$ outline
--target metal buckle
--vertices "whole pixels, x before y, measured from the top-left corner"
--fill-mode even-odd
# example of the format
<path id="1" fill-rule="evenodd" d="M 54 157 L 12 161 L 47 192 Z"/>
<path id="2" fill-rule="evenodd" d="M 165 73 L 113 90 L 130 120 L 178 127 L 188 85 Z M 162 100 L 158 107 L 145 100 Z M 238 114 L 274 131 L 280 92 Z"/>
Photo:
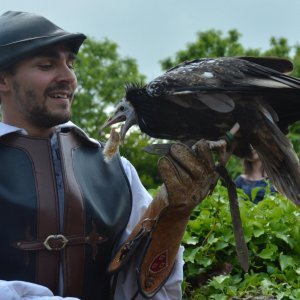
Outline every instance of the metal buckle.
<path id="1" fill-rule="evenodd" d="M 68 243 L 68 239 L 63 235 L 61 234 L 57 234 L 59 235 L 49 235 L 45 240 L 43 243 L 46 249 L 50 251 L 58 251 L 64 249 L 67 243 Z M 50 241 L 50 245 L 49 243 Z M 52 243 L 52 247 L 51 245 Z"/>

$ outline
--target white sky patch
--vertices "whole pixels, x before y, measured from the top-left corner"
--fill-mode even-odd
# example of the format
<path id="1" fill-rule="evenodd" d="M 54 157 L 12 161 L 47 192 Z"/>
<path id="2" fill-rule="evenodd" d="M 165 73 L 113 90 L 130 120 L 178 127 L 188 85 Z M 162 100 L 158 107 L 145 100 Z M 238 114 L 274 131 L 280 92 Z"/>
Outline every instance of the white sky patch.
<path id="1" fill-rule="evenodd" d="M 97 0 L 77 1 L 75 6 L 71 0 L 53 0 L 49 1 L 31 0 L 22 1 L 18 0 L 2 0 L 0 13 L 10 10 L 26 11 L 38 13 L 43 15 L 59 26 L 70 32 L 81 32 L 100 41 L 105 37 L 117 43 L 119 52 L 122 57 L 131 57 L 137 60 L 140 71 L 146 75 L 149 81 L 160 75 L 163 71 L 160 65 L 160 61 L 168 57 L 173 57 L 177 51 L 184 50 L 189 43 L 194 43 L 197 39 L 197 33 L 213 29 L 222 31 L 225 37 L 228 30 L 236 28 L 241 34 L 240 42 L 247 48 L 257 48 L 267 50 L 270 46 L 270 38 L 273 36 L 277 38 L 282 37 L 287 38 L 290 45 L 294 45 L 300 42 L 299 28 L 300 24 L 299 14 L 300 10 L 300 0 L 281 1 L 267 0 L 233 0 L 221 1 L 217 0 L 205 1 L 185 0 L 187 1 L 161 0 L 142 1 L 138 0 Z M 70 8 L 72 6 L 72 13 L 68 15 Z"/>

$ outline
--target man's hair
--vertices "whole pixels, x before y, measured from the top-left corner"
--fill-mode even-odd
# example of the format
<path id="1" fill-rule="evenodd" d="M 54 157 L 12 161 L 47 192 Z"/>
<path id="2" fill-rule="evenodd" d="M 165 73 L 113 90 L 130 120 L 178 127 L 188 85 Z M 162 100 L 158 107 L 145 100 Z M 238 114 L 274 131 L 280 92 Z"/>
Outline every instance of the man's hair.
<path id="1" fill-rule="evenodd" d="M 16 71 L 16 67 L 15 64 L 13 64 L 1 71 L 0 70 L 0 75 L 14 75 Z M 0 107 L 2 103 L 1 98 L 1 94 L 0 96 Z"/>
<path id="2" fill-rule="evenodd" d="M 4 69 L 0 71 L 0 74 L 9 75 L 14 75 L 16 72 L 16 64 L 13 64 Z"/>

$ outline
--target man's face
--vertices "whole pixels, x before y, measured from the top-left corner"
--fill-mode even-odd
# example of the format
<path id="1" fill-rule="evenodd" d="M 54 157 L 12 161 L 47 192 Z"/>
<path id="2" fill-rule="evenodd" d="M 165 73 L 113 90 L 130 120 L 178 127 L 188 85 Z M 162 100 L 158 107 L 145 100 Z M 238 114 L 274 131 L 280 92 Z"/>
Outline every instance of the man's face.
<path id="1" fill-rule="evenodd" d="M 77 80 L 73 68 L 75 60 L 75 55 L 63 45 L 50 48 L 36 56 L 23 61 L 16 66 L 14 74 L 9 76 L 10 84 L 10 100 L 7 105 L 9 105 L 7 112 L 14 125 L 22 126 L 25 128 L 29 126 L 36 128 L 51 128 L 59 124 L 67 122 L 71 117 L 71 106 L 75 90 L 77 86 Z"/>

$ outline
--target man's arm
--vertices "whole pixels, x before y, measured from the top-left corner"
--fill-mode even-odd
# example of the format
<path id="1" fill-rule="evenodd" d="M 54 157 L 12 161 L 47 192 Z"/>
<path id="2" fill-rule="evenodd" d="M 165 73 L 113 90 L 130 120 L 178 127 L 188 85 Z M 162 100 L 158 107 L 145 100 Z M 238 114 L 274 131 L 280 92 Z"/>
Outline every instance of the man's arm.
<path id="1" fill-rule="evenodd" d="M 159 160 L 159 168 L 164 184 L 160 189 L 158 194 L 149 206 L 125 242 L 120 248 L 111 263 L 109 270 L 112 272 L 117 272 L 128 264 L 136 264 L 137 278 L 140 291 L 144 297 L 151 298 L 159 291 L 163 291 L 169 277 L 176 266 L 176 258 L 185 229 L 191 213 L 193 209 L 198 203 L 204 199 L 214 186 L 216 177 L 213 160 L 207 142 L 198 143 L 195 152 L 183 144 L 173 144 L 170 148 L 170 153 Z"/>
<path id="2" fill-rule="evenodd" d="M 132 164 L 126 159 L 122 157 L 122 162 L 132 190 L 133 202 L 133 207 L 130 219 L 117 248 L 119 248 L 128 238 L 141 219 L 143 215 L 152 201 L 152 197 L 144 187 L 142 184 L 136 171 Z M 176 260 L 176 265 L 162 289 L 151 299 L 155 300 L 177 300 L 181 298 L 181 285 L 183 278 L 183 247 L 180 247 Z M 115 296 L 115 300 L 124 299 L 131 299 L 138 289 L 137 280 L 136 267 L 138 262 L 134 258 L 119 272 Z M 140 294 L 135 300 L 144 299 Z"/>

